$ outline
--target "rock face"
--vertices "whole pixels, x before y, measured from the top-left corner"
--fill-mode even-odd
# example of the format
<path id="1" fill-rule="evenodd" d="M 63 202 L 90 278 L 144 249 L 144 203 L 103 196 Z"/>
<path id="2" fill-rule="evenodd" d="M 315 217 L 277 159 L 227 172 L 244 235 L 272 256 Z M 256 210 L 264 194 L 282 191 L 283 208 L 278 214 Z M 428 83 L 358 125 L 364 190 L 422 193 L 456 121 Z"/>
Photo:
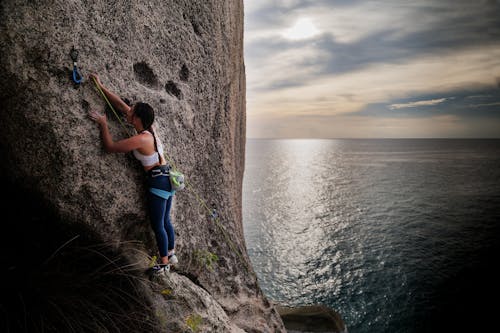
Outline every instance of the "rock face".
<path id="1" fill-rule="evenodd" d="M 23 1 L 3 0 L 0 4 L 0 90 L 2 130 L 0 136 L 1 176 L 3 191 L 16 191 L 16 196 L 2 207 L 6 211 L 4 253 L 12 282 L 22 275 L 16 261 L 28 259 L 43 272 L 50 265 L 61 274 L 65 272 L 64 256 L 75 243 L 90 249 L 93 243 L 106 244 L 134 269 L 126 273 L 136 275 L 141 282 L 134 285 L 145 300 L 144 314 L 161 331 L 273 332 L 286 330 L 276 310 L 263 296 L 247 257 L 242 228 L 241 197 L 245 142 L 245 73 L 243 57 L 243 5 L 241 0 L 118 1 Z M 191 187 L 176 194 L 172 215 L 177 237 L 176 249 L 181 264 L 165 282 L 147 282 L 141 274 L 157 250 L 146 213 L 144 175 L 140 164 L 129 154 L 107 154 L 103 150 L 97 126 L 86 116 L 90 109 L 104 110 L 105 104 L 87 75 L 97 72 L 105 86 L 131 102 L 143 101 L 152 105 L 156 113 L 156 127 L 168 155 L 186 176 Z M 79 51 L 78 65 L 85 80 L 80 86 L 71 81 L 72 62 L 70 52 L 73 46 Z M 108 122 L 114 139 L 124 138 L 128 135 L 110 112 Z M 214 223 L 207 215 L 214 205 L 217 209 L 221 224 Z M 88 272 L 95 272 L 90 260 L 86 262 Z M 158 292 L 173 289 L 169 298 Z"/>
<path id="2" fill-rule="evenodd" d="M 347 329 L 340 315 L 334 310 L 322 305 L 311 305 L 295 308 L 281 306 L 277 306 L 277 309 L 280 314 L 285 326 L 289 333 L 347 333 Z"/>

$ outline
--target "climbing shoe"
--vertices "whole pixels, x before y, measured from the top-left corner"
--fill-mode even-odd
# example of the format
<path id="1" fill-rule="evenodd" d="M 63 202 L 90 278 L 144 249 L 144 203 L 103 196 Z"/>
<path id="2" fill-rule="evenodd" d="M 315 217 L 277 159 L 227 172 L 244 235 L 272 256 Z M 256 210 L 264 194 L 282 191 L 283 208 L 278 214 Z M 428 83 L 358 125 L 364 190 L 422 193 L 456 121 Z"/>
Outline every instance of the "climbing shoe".
<path id="1" fill-rule="evenodd" d="M 179 262 L 178 259 L 175 254 L 170 255 L 168 256 L 169 262 L 169 264 L 175 265 L 176 264 Z"/>
<path id="2" fill-rule="evenodd" d="M 158 264 L 151 267 L 151 272 L 154 274 L 164 274 L 169 272 L 170 270 L 170 264 Z"/>

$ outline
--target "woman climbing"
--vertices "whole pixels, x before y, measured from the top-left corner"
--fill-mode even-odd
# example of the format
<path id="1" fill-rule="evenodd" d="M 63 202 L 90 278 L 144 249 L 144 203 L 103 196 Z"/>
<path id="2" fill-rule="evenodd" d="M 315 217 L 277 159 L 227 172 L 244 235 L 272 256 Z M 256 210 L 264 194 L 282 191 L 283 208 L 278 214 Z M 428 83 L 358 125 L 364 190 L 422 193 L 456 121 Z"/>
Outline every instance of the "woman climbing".
<path id="1" fill-rule="evenodd" d="M 170 217 L 170 212 L 173 198 L 169 178 L 170 167 L 166 163 L 163 153 L 163 147 L 161 141 L 155 133 L 153 124 L 154 120 L 154 110 L 149 104 L 141 102 L 136 103 L 130 107 L 122 99 L 104 86 L 96 74 L 89 75 L 104 93 L 114 108 L 124 113 L 128 122 L 134 126 L 137 134 L 129 138 L 117 141 L 113 140 L 108 128 L 106 115 L 93 111 L 89 111 L 89 117 L 100 125 L 100 130 L 105 150 L 112 153 L 124 153 L 132 151 L 134 156 L 140 161 L 147 175 L 147 185 L 149 189 L 147 196 L 148 207 L 151 225 L 155 234 L 160 256 L 160 263 L 152 268 L 155 272 L 170 271 L 170 264 L 177 264 L 178 260 L 174 252 L 175 239 L 174 230 Z"/>

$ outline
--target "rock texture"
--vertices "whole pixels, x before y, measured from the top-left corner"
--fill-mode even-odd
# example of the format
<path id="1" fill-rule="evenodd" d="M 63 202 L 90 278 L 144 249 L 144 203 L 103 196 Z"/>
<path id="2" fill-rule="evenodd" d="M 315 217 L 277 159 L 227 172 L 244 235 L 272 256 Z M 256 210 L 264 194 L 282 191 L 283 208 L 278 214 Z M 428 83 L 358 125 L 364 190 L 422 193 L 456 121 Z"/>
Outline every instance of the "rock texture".
<path id="1" fill-rule="evenodd" d="M 347 329 L 340 315 L 335 311 L 325 306 L 319 305 L 308 305 L 310 306 L 294 307 L 277 306 L 278 310 L 289 333 L 347 333 Z"/>
<path id="2" fill-rule="evenodd" d="M 104 110 L 105 104 L 88 79 L 90 72 L 98 73 L 107 87 L 133 102 L 146 101 L 156 109 L 156 126 L 169 156 L 186 176 L 192 187 L 176 195 L 173 216 L 177 237 L 177 252 L 181 265 L 165 282 L 165 289 L 173 289 L 172 297 L 159 297 L 157 283 L 137 283 L 162 331 L 192 330 L 222 332 L 284 332 L 284 327 L 276 310 L 263 296 L 247 257 L 242 230 L 241 197 L 245 142 L 245 73 L 243 57 L 243 6 L 241 0 L 118 1 L 25 1 L 3 0 L 0 4 L 0 90 L 2 130 L 0 134 L 1 178 L 4 190 L 15 189 L 20 195 L 4 209 L 10 210 L 3 227 L 33 240 L 33 244 L 7 242 L 2 252 L 11 254 L 8 275 L 20 269 L 13 261 L 25 255 L 32 261 L 39 261 L 43 270 L 47 261 L 34 254 L 30 246 L 52 258 L 62 256 L 76 237 L 88 247 L 92 242 L 111 244 L 135 270 L 126 274 L 139 274 L 156 250 L 145 209 L 143 172 L 139 163 L 129 154 L 107 154 L 103 150 L 96 124 L 86 117 L 90 109 Z M 79 52 L 78 65 L 86 81 L 77 87 L 71 81 L 72 62 L 69 54 L 73 45 Z M 108 113 L 108 122 L 115 140 L 128 136 L 113 115 Z M 223 229 L 208 218 L 207 208 L 217 207 Z M 211 264 L 205 259 L 214 255 L 219 259 Z M 64 273 L 64 267 L 56 267 L 56 271 Z"/>

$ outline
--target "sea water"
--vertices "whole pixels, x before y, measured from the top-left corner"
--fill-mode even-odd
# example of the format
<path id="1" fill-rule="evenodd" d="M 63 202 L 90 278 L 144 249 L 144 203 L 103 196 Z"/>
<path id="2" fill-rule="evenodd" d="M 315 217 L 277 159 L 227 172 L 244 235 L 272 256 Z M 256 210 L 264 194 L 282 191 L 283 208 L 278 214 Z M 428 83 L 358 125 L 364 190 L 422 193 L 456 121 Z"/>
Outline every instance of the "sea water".
<path id="1" fill-rule="evenodd" d="M 262 289 L 270 300 L 287 305 L 323 304 L 332 307 L 342 316 L 350 332 L 420 332 L 471 331 L 495 320 L 489 301 L 498 302 L 498 280 L 500 213 L 500 140 L 392 139 L 374 140 L 249 140 L 246 146 L 246 164 L 243 189 L 243 220 L 246 245 Z"/>

